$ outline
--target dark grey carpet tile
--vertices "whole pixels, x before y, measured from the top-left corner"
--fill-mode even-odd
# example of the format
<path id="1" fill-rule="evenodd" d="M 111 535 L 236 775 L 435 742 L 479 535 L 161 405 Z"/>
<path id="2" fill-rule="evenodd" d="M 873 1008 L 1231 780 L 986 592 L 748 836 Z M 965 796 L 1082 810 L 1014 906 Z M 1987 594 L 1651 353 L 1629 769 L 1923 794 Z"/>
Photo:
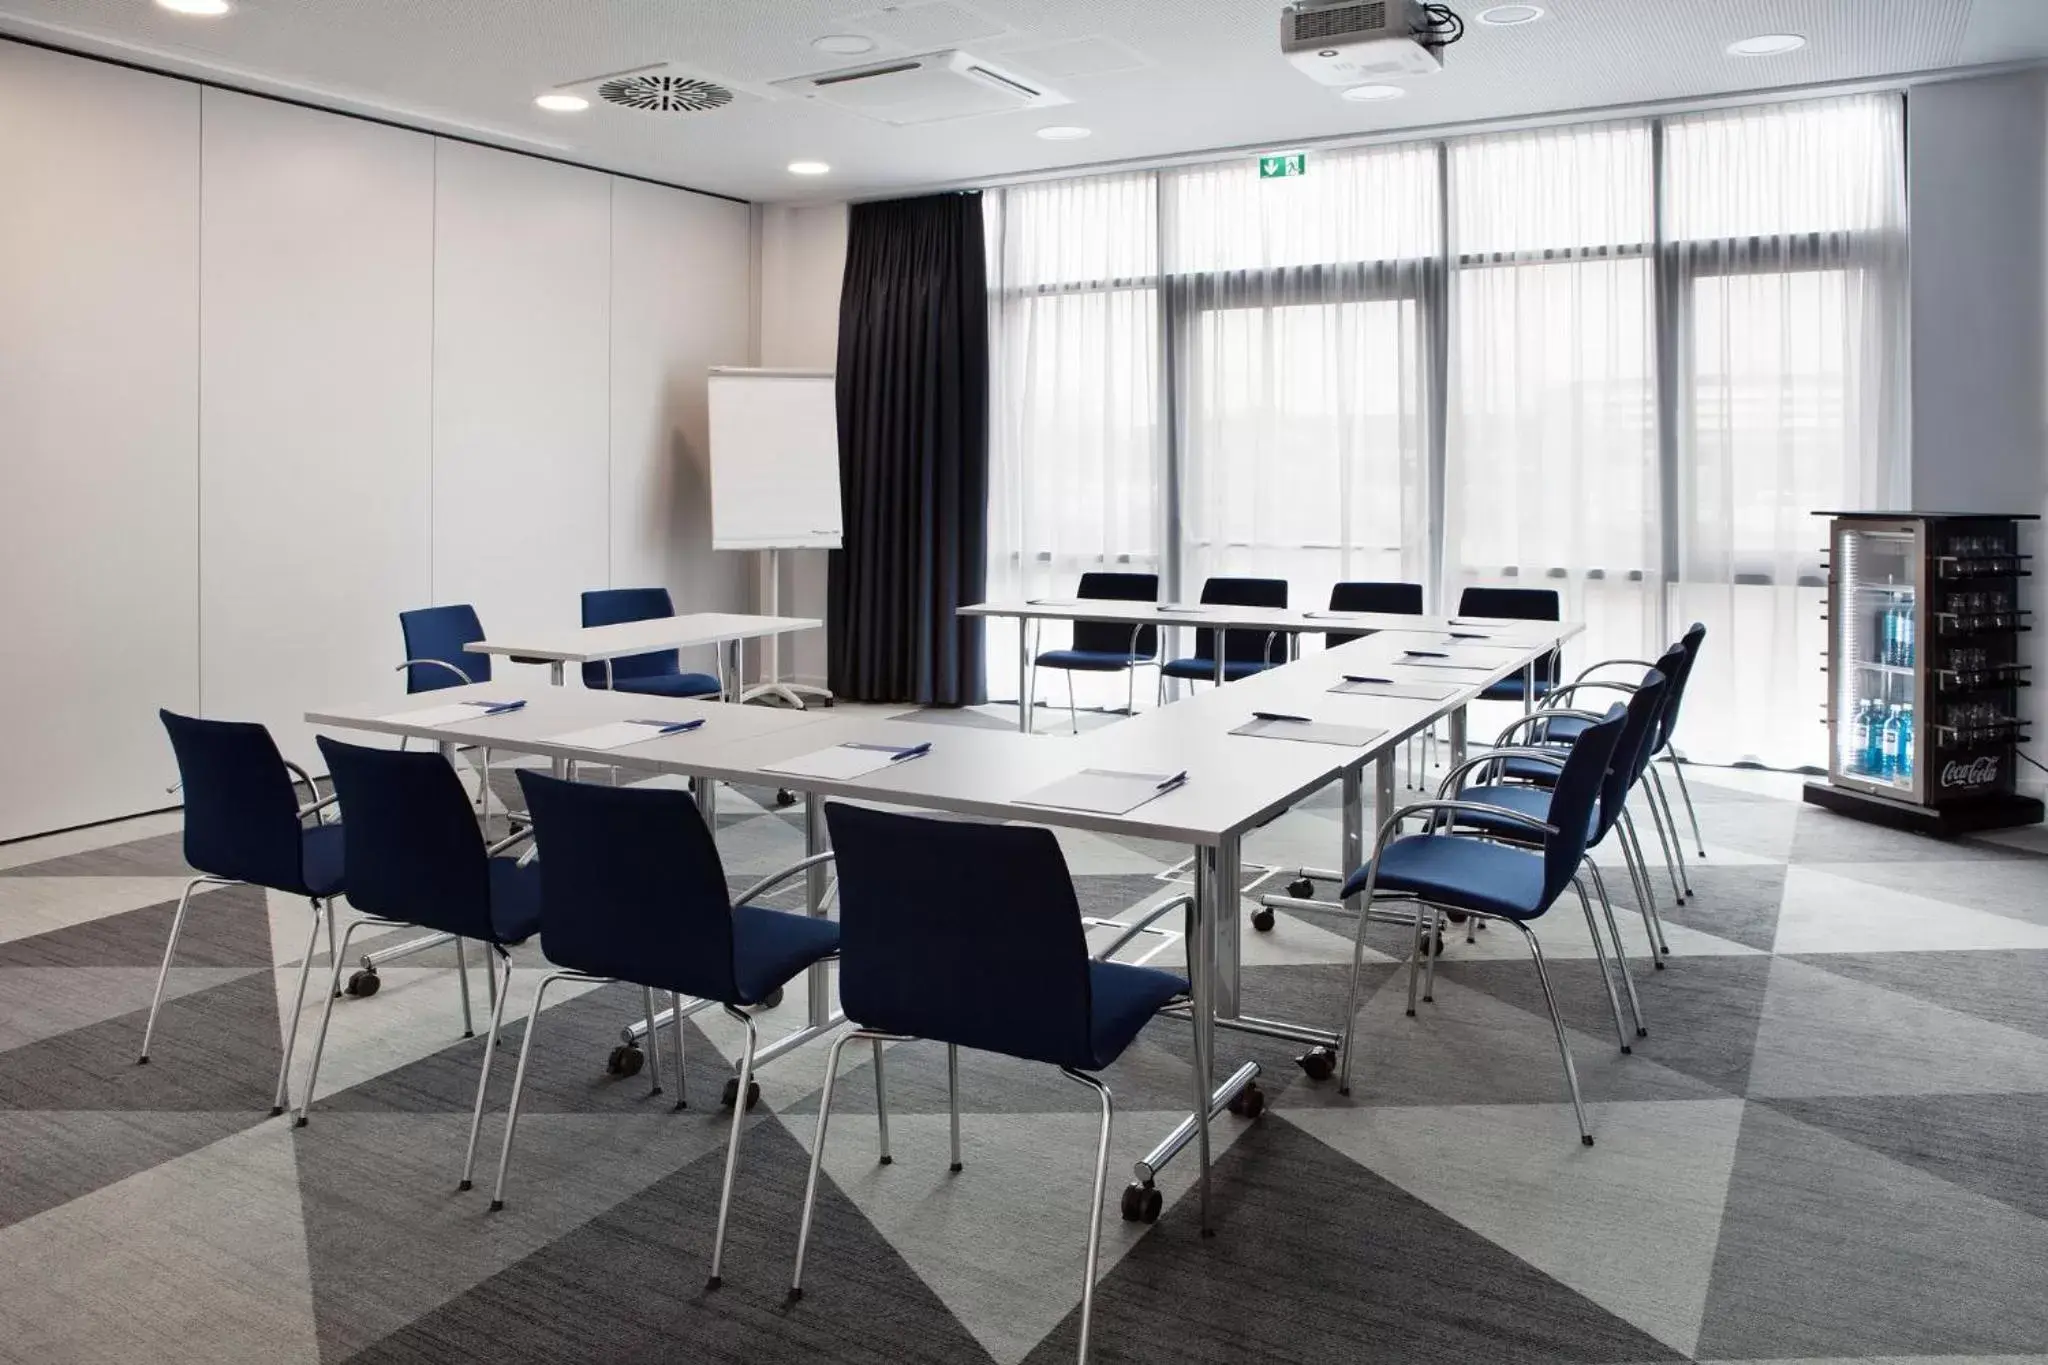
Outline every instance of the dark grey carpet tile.
<path id="1" fill-rule="evenodd" d="M 1653 854 L 1651 867 L 1657 911 L 1665 920 L 1768 953 L 1775 941 L 1786 876 L 1784 865 L 1715 865 L 1710 861 L 1689 863 L 1688 872 L 1695 894 L 1682 905 L 1674 905 L 1662 863 Z M 1636 913 L 1637 900 L 1616 860 L 1603 860 L 1603 869 L 1617 912 Z"/>
<path id="2" fill-rule="evenodd" d="M 544 1009 L 531 1056 L 522 1108 L 537 1113 L 644 1113 L 673 1107 L 671 1029 L 664 1025 L 660 1041 L 664 1095 L 650 1096 L 650 1076 L 644 1068 L 637 1076 L 610 1076 L 605 1067 L 626 1023 L 644 1014 L 639 988 L 613 985 Z M 479 995 L 479 1034 L 473 1039 L 455 1039 L 431 1056 L 400 1066 L 347 1089 L 321 1096 L 314 1115 L 327 1108 L 340 1112 L 468 1112 L 472 1106 L 484 1045 Z M 685 1021 L 686 1090 L 694 1108 L 714 1104 L 731 1068 L 693 1021 Z M 496 1058 L 493 1103 L 503 1103 L 526 1031 L 524 1019 L 507 1025 Z M 657 996 L 657 1009 L 667 1007 L 667 996 Z M 359 1007 L 375 1008 L 374 998 Z"/>
<path id="3" fill-rule="evenodd" d="M 175 899 L 0 944 L 0 967 L 159 966 L 175 912 Z M 181 934 L 174 964 L 181 967 L 269 967 L 273 963 L 273 947 L 264 891 L 239 884 L 194 894 Z"/>
<path id="4" fill-rule="evenodd" d="M 12 876 L 194 876 L 183 855 L 183 836 L 180 831 L 53 858 L 40 862 L 0 870 L 0 878 Z"/>
<path id="5" fill-rule="evenodd" d="M 1083 915 L 1115 919 L 1141 902 L 1156 898 L 1173 890 L 1155 876 L 1147 873 L 1099 874 L 1076 873 L 1072 878 Z M 1176 911 L 1158 922 L 1161 927 L 1181 932 L 1185 917 Z"/>
<path id="6" fill-rule="evenodd" d="M 1960 846 L 1960 842 L 1940 845 L 1927 860 L 1912 862 L 1831 863 L 1821 866 L 1826 873 L 1879 887 L 1999 915 L 2041 926 L 2048 925 L 2048 860 L 2029 855 L 2023 859 L 1980 860 L 1964 862 L 1942 859 L 1941 855 Z"/>
<path id="7" fill-rule="evenodd" d="M 1937 952 L 1803 955 L 1793 959 L 1819 969 L 1905 994 L 2012 1028 L 2048 1038 L 2048 950 Z"/>
<path id="8" fill-rule="evenodd" d="M 1801 806 L 1798 811 L 1791 853 L 1792 862 L 2014 862 L 2035 860 L 2039 855 L 2002 845 L 1982 841 L 1942 840 L 1888 829 L 1811 806 Z"/>
<path id="9" fill-rule="evenodd" d="M 2048 1219 L 2048 1169 L 2042 1158 L 2048 1151 L 2048 1097 L 2033 1095 L 1944 1095 L 1940 1096 L 1882 1096 L 1769 1101 L 1769 1107 L 1950 1182 L 2043 1219 Z"/>
<path id="10" fill-rule="evenodd" d="M 678 1360 L 756 1365 L 832 1362 L 836 1365 L 971 1365 L 991 1359 L 890 1246 L 827 1179 L 821 1187 L 803 1300 L 791 1305 L 786 1293 L 808 1154 L 771 1120 L 749 1127 L 727 1240 L 723 1289 L 704 1289 L 723 1158 L 722 1149 L 712 1152 L 353 1357 L 355 1365 L 473 1362 L 483 1365 Z"/>
<path id="11" fill-rule="evenodd" d="M 200 1148 L 268 1119 L 266 1109 L 229 1112 L 32 1112 L 0 1109 L 0 1166 L 8 1173 L 0 1183 L 0 1226 L 11 1225 Z"/>
<path id="12" fill-rule="evenodd" d="M 927 707 L 908 714 L 904 719 L 927 724 L 955 725 L 967 728 L 1001 731 L 1016 729 L 1015 712 L 1007 716 L 996 716 L 975 709 L 955 707 Z M 1067 717 L 1063 707 L 1059 709 L 1056 724 L 1051 708 L 1042 705 L 1036 709 L 1034 724 L 1036 729 L 1050 733 L 1065 731 Z"/>
<path id="13" fill-rule="evenodd" d="M 1094 1348 L 1100 1360 L 1185 1365 L 1243 1365 L 1244 1361 L 1333 1362 L 1646 1362 L 1684 1359 L 1590 1301 L 1275 1116 L 1258 1122 L 1215 1164 L 1217 1232 L 1210 1240 L 1199 1237 L 1192 1191 L 1103 1280 L 1097 1293 Z M 1074 1358 L 1075 1316 L 1031 1353 L 1026 1365 L 1052 1365 Z"/>
<path id="14" fill-rule="evenodd" d="M 262 970 L 222 985 L 164 1002 L 148 1066 L 137 1065 L 146 1015 L 140 1010 L 0 1053 L 0 1108 L 21 1110 L 168 1111 L 248 1112 L 267 1116 L 272 1101 L 281 1046 L 273 973 Z M 311 1027 L 302 1030 L 302 1042 L 310 1043 Z"/>
<path id="15" fill-rule="evenodd" d="M 1752 1102 L 1745 1111 L 1697 1353 L 1699 1359 L 1789 1359 L 2033 1354 L 2048 1350 L 2048 1296 L 2041 1295 L 2041 1266 L 2048 1263 L 2048 1224 Z"/>

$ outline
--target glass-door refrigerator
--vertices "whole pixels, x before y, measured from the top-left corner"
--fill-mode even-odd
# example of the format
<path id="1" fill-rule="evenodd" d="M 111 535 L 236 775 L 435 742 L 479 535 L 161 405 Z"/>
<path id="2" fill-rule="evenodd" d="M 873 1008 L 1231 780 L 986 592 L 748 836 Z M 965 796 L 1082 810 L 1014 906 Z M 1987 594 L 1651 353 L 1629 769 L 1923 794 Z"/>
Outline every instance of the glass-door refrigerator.
<path id="1" fill-rule="evenodd" d="M 1808 801 L 1889 825 L 1941 835 L 2040 821 L 2042 804 L 2015 793 L 2015 746 L 2028 738 L 2021 699 L 2029 683 L 2021 643 L 2030 629 L 2031 612 L 2020 603 L 2032 559 L 2019 549 L 2019 517 L 1893 513 L 1830 513 L 1827 682 L 1828 780 L 1807 785 Z"/>

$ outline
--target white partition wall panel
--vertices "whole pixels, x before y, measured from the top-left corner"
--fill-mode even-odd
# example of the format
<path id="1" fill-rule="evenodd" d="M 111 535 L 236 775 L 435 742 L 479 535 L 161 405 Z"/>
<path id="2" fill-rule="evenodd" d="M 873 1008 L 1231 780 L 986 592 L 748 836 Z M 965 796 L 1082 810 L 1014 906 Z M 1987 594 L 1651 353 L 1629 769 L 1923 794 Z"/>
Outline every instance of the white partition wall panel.
<path id="1" fill-rule="evenodd" d="M 208 715 L 264 721 L 288 755 L 324 771 L 301 715 L 314 698 L 401 696 L 399 610 L 428 603 L 435 139 L 430 136 L 209 89 L 204 92 L 201 262 L 201 692 Z"/>
<path id="2" fill-rule="evenodd" d="M 608 585 L 610 200 L 612 180 L 604 175 L 459 143 L 437 141 L 433 379 L 433 598 L 439 602 L 472 601 L 491 631 L 575 624 L 579 590 Z"/>
<path id="3" fill-rule="evenodd" d="M 0 45 L 0 626 L 4 626 L 7 661 L 0 680 L 0 839 L 166 806 L 176 769 L 156 714 L 158 706 L 197 709 L 196 561 L 199 87 L 15 45 Z"/>
<path id="4" fill-rule="evenodd" d="M 748 206 L 628 180 L 614 180 L 612 204 L 611 311 L 610 575 L 613 585 L 667 585 L 679 611 L 746 609 L 751 557 L 712 551 L 705 372 L 713 365 L 744 363 L 751 340 L 751 244 Z M 713 662 L 708 649 L 693 665 L 708 670 Z"/>

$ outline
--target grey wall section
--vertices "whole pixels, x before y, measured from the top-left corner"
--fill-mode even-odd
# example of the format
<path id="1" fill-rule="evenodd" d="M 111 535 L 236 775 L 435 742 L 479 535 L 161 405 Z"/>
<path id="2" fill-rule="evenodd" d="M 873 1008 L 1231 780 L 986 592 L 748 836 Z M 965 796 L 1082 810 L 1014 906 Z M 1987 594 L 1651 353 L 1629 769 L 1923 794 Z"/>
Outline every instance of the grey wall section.
<path id="1" fill-rule="evenodd" d="M 749 361 L 755 324 L 750 207 L 0 41 L 0 428 L 0 626 L 9 659 L 0 691 L 0 840 L 166 806 L 174 773 L 156 707 L 265 721 L 292 757 L 314 757 L 302 713 L 314 704 L 402 698 L 398 610 L 435 601 L 474 600 L 488 626 L 574 624 L 581 588 L 661 582 L 685 609 L 744 609 L 749 581 L 742 557 L 711 553 L 704 487 L 706 369 Z M 546 686 L 538 670 L 510 669 L 511 687 Z"/>

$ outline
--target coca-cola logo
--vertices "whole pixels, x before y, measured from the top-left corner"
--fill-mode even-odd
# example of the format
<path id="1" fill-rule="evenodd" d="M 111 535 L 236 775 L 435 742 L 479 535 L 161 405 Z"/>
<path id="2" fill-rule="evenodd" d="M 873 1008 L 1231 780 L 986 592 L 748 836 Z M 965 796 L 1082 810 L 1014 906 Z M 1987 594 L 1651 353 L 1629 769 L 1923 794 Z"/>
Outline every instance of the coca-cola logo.
<path id="1" fill-rule="evenodd" d="M 1999 759 L 1992 755 L 1983 755 L 1971 760 L 1952 760 L 1945 764 L 1940 775 L 1940 785 L 1944 788 L 1969 789 L 1992 784 L 1998 779 Z"/>

